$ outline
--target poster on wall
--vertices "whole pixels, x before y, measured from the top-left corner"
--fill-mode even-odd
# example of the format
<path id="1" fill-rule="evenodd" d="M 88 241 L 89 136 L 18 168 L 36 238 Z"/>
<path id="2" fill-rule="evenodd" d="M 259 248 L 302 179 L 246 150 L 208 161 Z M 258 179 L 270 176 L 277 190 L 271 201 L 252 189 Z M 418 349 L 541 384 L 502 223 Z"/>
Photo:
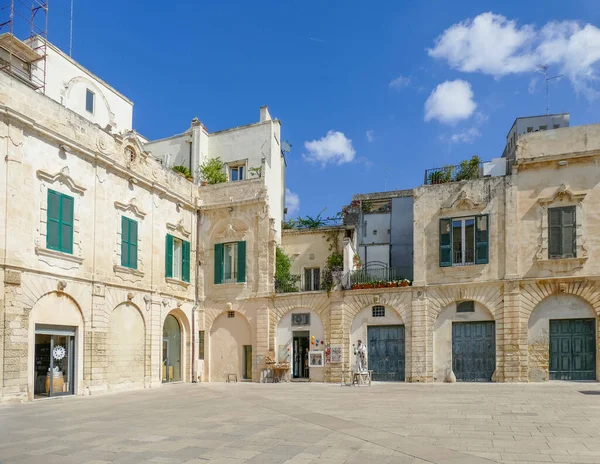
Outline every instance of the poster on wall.
<path id="1" fill-rule="evenodd" d="M 289 357 L 290 357 L 290 353 L 288 345 L 278 345 L 278 354 L 277 361 L 280 363 L 288 363 L 290 362 Z"/>
<path id="2" fill-rule="evenodd" d="M 332 345 L 331 348 L 330 363 L 342 363 L 342 345 Z"/>
<path id="3" fill-rule="evenodd" d="M 323 351 L 310 351 L 309 354 L 309 367 L 323 367 L 324 365 L 324 355 Z"/>

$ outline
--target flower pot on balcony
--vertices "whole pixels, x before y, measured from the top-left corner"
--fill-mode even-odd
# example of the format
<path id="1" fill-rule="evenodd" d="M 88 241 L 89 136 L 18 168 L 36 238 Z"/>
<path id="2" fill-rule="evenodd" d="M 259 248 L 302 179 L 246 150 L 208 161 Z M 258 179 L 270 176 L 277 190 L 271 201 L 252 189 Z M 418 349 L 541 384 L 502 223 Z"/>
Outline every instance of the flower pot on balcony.
<path id="1" fill-rule="evenodd" d="M 364 284 L 364 287 L 362 288 L 369 289 L 373 288 L 373 284 Z"/>
<path id="2" fill-rule="evenodd" d="M 400 285 L 401 287 L 405 287 L 409 286 L 409 282 L 401 282 Z"/>

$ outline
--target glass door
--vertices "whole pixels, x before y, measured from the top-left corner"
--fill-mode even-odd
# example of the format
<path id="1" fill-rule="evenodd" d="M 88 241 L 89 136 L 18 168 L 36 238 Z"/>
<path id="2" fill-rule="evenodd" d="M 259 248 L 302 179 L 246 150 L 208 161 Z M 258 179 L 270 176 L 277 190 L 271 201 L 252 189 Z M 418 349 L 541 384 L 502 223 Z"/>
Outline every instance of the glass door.
<path id="1" fill-rule="evenodd" d="M 56 330 L 42 328 L 36 330 L 35 339 L 34 378 L 34 397 L 48 397 L 74 394 L 74 357 L 74 347 L 75 343 L 74 329 Z"/>

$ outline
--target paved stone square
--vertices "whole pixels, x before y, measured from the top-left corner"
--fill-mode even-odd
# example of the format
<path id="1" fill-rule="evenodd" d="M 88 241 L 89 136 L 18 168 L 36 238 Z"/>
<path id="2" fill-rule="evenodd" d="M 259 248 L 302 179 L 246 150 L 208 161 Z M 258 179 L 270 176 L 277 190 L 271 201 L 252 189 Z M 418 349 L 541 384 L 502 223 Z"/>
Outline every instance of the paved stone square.
<path id="1" fill-rule="evenodd" d="M 417 463 L 464 464 L 494 462 L 517 462 L 600 463 L 600 385 L 596 383 L 498 384 L 395 384 L 375 383 L 370 387 L 345 387 L 333 384 L 301 383 L 273 384 L 232 383 L 228 384 L 177 384 L 164 387 L 92 397 L 68 397 L 0 407 L 0 463 L 84 464 L 127 463 L 288 463 L 292 464 Z"/>

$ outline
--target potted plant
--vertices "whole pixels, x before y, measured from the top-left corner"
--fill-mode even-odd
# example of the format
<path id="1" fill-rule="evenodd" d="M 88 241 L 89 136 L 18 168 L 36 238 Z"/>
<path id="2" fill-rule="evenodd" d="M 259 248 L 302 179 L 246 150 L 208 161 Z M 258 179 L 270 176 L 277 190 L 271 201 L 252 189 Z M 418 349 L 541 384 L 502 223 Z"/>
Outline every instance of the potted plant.
<path id="1" fill-rule="evenodd" d="M 360 270 L 362 266 L 362 264 L 359 256 L 356 252 L 353 257 L 353 264 L 355 269 Z"/>
<path id="2" fill-rule="evenodd" d="M 184 177 L 188 180 L 193 180 L 193 175 L 191 171 L 188 167 L 182 165 L 172 166 L 172 170 L 183 177 Z"/>
<path id="3" fill-rule="evenodd" d="M 219 157 L 209 159 L 200 166 L 200 176 L 202 181 L 202 185 L 212 185 L 225 182 L 227 181 L 227 176 L 224 170 L 224 164 Z"/>
<path id="4" fill-rule="evenodd" d="M 403 287 L 409 286 L 410 284 L 410 280 L 406 279 L 402 279 L 400 282 L 400 286 Z"/>
<path id="5" fill-rule="evenodd" d="M 257 166 L 259 167 L 253 167 L 248 169 L 249 174 L 254 178 L 260 178 L 262 175 L 262 166 Z"/>

